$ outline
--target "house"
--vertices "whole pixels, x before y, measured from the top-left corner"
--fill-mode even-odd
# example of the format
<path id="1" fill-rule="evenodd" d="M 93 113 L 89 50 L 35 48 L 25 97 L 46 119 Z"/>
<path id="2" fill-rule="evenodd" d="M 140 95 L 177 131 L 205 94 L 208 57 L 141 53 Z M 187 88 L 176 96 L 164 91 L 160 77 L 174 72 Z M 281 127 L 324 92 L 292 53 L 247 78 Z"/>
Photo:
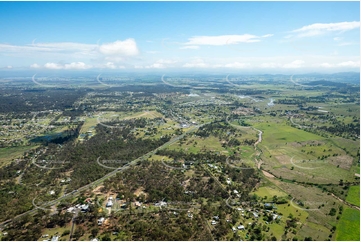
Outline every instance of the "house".
<path id="1" fill-rule="evenodd" d="M 60 236 L 53 236 L 51 240 L 52 241 L 58 241 L 58 240 Z"/>
<path id="2" fill-rule="evenodd" d="M 244 230 L 246 228 L 242 225 L 240 225 L 236 228 L 239 230 Z"/>
<path id="3" fill-rule="evenodd" d="M 75 208 L 73 207 L 69 207 L 67 210 L 67 212 L 71 213 L 74 212 Z"/>
<path id="4" fill-rule="evenodd" d="M 234 227 L 232 227 L 232 231 L 235 232 L 236 232 L 236 228 Z"/>
<path id="5" fill-rule="evenodd" d="M 265 209 L 270 209 L 274 206 L 270 203 L 265 203 L 264 206 Z"/>
<path id="6" fill-rule="evenodd" d="M 80 207 L 81 208 L 81 212 L 87 212 L 89 209 L 89 205 L 87 204 L 85 204 Z"/>
<path id="7" fill-rule="evenodd" d="M 214 220 L 212 220 L 211 224 L 214 225 L 216 225 L 218 223 Z"/>
<path id="8" fill-rule="evenodd" d="M 215 216 L 213 217 L 215 220 L 219 220 L 219 216 Z"/>
<path id="9" fill-rule="evenodd" d="M 237 190 L 233 190 L 234 195 L 235 194 L 238 194 L 238 191 Z"/>
<path id="10" fill-rule="evenodd" d="M 98 219 L 98 225 L 102 225 L 105 219 L 104 217 L 100 217 L 102 218 Z"/>
<path id="11" fill-rule="evenodd" d="M 125 209 L 127 207 L 127 203 L 124 203 L 119 206 L 123 209 Z"/>
<path id="12" fill-rule="evenodd" d="M 138 201 L 137 201 L 133 204 L 137 207 L 139 207 L 143 204 L 141 203 Z"/>
<path id="13" fill-rule="evenodd" d="M 49 193 L 51 194 L 49 195 L 54 195 L 55 193 L 54 189 L 53 191 L 52 189 Z"/>
<path id="14" fill-rule="evenodd" d="M 257 218 L 258 218 L 258 214 L 255 212 L 253 212 L 254 217 Z"/>
<path id="15" fill-rule="evenodd" d="M 154 204 L 156 205 L 154 206 L 161 206 L 159 207 L 163 206 L 167 206 L 167 202 L 162 201 Z"/>
<path id="16" fill-rule="evenodd" d="M 113 205 L 113 197 L 109 197 L 107 203 L 106 202 L 106 207 L 112 207 Z"/>

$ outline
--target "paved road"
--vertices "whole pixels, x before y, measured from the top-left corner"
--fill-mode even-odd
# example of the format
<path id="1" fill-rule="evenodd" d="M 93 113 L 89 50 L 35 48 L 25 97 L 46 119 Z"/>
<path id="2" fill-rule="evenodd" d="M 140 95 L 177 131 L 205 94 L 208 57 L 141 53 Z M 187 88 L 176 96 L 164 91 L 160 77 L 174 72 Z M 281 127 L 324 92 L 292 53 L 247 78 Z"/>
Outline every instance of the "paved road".
<path id="1" fill-rule="evenodd" d="M 118 172 L 122 172 L 129 168 L 129 167 L 137 164 L 137 162 L 147 158 L 152 155 L 156 153 L 157 151 L 173 144 L 182 138 L 189 133 L 190 133 L 207 124 L 211 122 L 207 123 L 203 124 L 192 127 L 191 129 L 181 135 L 178 136 L 172 139 L 161 146 L 136 159 L 132 161 L 126 165 L 111 172 L 107 174 L 101 178 L 67 194 L 63 195 L 63 196 L 51 201 L 47 202 L 42 205 L 42 207 L 47 207 L 52 206 L 56 204 L 60 201 L 67 198 L 74 197 L 78 196 L 82 191 L 85 191 L 91 187 L 94 186 L 101 184 L 103 181 L 111 177 L 116 175 Z M 33 215 L 37 212 L 38 208 L 33 209 L 18 215 L 12 219 L 7 220 L 0 223 L 0 227 L 12 221 L 13 220 L 21 217 L 28 214 Z"/>

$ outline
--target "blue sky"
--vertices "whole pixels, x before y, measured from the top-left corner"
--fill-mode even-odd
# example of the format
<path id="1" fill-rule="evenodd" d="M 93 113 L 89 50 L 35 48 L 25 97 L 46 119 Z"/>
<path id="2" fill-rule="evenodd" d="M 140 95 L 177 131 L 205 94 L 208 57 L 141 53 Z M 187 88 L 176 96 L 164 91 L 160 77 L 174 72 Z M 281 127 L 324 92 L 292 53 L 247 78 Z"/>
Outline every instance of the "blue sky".
<path id="1" fill-rule="evenodd" d="M 263 73 L 320 72 L 359 71 L 360 59 L 360 2 L 354 2 L 0 2 L 0 68 L 12 70 L 98 70 L 141 71 L 198 71 L 217 70 L 226 72 L 231 71 L 250 71 Z"/>

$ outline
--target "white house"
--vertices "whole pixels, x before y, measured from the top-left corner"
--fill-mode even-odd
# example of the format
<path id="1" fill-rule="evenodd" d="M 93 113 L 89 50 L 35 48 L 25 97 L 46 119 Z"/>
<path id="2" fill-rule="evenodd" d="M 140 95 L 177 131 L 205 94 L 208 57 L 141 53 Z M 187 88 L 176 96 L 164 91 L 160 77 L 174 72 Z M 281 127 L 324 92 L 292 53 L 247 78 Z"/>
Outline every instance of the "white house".
<path id="1" fill-rule="evenodd" d="M 104 217 L 100 217 L 102 218 L 98 219 L 98 225 L 102 225 L 105 219 Z"/>
<path id="2" fill-rule="evenodd" d="M 242 225 L 240 225 L 236 228 L 239 230 L 244 230 L 246 228 Z"/>

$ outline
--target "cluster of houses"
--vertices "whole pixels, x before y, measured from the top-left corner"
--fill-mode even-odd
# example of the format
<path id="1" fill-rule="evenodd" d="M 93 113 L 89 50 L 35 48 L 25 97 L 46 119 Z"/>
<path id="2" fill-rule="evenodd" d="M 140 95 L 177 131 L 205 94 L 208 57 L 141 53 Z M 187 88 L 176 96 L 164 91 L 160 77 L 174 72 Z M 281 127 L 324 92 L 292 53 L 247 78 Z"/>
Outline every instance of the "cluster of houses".
<path id="1" fill-rule="evenodd" d="M 219 167 L 215 165 L 211 164 L 208 164 L 208 165 L 210 168 L 215 170 L 216 172 L 221 173 L 222 171 L 220 170 L 224 167 Z"/>
<path id="2" fill-rule="evenodd" d="M 218 222 L 217 221 L 219 220 L 219 216 L 213 216 L 213 220 L 211 222 L 212 225 L 216 225 Z"/>
<path id="3" fill-rule="evenodd" d="M 89 211 L 89 203 L 91 202 L 88 202 L 88 204 L 78 204 L 74 206 L 68 208 L 67 211 L 67 212 L 75 214 L 75 213 L 79 212 L 79 211 L 84 213 Z"/>

